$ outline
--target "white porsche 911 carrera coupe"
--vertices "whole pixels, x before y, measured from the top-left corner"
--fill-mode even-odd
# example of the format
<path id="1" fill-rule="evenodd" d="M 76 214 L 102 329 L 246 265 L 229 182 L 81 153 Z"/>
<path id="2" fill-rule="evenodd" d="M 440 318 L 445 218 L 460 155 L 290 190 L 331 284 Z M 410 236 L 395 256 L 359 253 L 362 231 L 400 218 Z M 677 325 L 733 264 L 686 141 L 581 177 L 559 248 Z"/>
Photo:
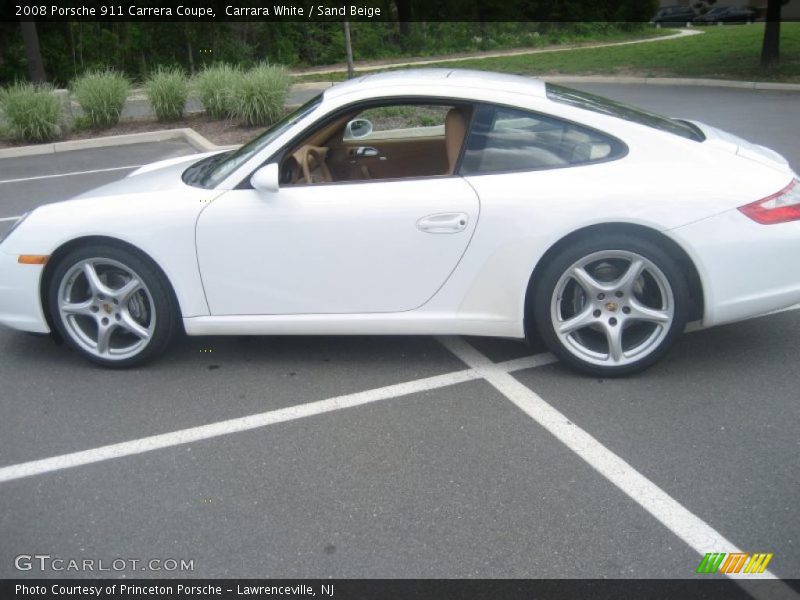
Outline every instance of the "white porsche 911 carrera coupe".
<path id="1" fill-rule="evenodd" d="M 160 353 L 179 329 L 190 335 L 351 334 L 454 334 L 523 338 L 537 333 L 560 359 L 579 370 L 604 377 L 632 373 L 657 362 L 691 320 L 705 327 L 750 317 L 800 302 L 800 183 L 784 157 L 703 123 L 663 117 L 589 94 L 527 78 L 482 72 L 430 69 L 370 75 L 332 87 L 236 151 L 172 159 L 142 167 L 124 179 L 70 200 L 38 207 L 19 220 L 0 244 L 0 321 L 14 329 L 58 335 L 89 360 L 109 368 L 138 365 Z"/>

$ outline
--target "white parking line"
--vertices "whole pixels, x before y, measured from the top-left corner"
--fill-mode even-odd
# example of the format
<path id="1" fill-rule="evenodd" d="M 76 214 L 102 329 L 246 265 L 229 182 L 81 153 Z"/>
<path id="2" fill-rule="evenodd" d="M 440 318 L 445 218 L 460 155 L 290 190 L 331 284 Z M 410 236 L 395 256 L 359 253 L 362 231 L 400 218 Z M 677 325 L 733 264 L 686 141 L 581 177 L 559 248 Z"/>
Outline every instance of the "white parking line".
<path id="1" fill-rule="evenodd" d="M 636 502 L 672 532 L 702 556 L 708 552 L 742 552 L 738 547 L 701 519 L 695 515 L 620 457 L 545 401 L 532 390 L 511 375 L 507 369 L 491 361 L 462 338 L 452 337 L 440 337 L 440 342 L 462 361 L 474 369 L 490 384 L 525 413 Z M 734 578 L 747 578 L 778 579 L 770 570 L 758 575 L 740 573 L 728 576 Z M 787 586 L 792 595 L 785 597 L 796 598 L 796 594 Z M 756 590 L 747 590 L 753 594 Z"/>
<path id="2" fill-rule="evenodd" d="M 496 364 L 497 367 L 508 372 L 523 370 L 547 365 L 559 361 L 556 357 L 550 353 L 541 353 L 510 360 Z"/>
<path id="3" fill-rule="evenodd" d="M 15 221 L 19 219 L 20 217 L 18 216 L 14 216 L 16 217 L 6 217 L 0 218 L 0 222 Z"/>
<path id="4" fill-rule="evenodd" d="M 472 368 L 464 370 L 341 396 L 271 411 L 218 422 L 91 449 L 0 468 L 0 483 L 31 476 L 170 447 L 240 432 L 320 414 L 452 385 L 476 379 L 480 376 Z"/>
<path id="5" fill-rule="evenodd" d="M 144 165 L 138 164 L 140 165 L 132 165 L 108 168 L 83 171 L 62 173 L 21 178 L 2 180 L 0 180 L 0 184 L 13 183 L 29 181 L 72 176 L 116 171 L 121 170 L 127 170 L 139 168 Z"/>
<path id="6" fill-rule="evenodd" d="M 341 396 L 252 415 L 128 441 L 91 449 L 8 466 L 0 468 L 0 483 L 45 473 L 170 447 L 244 431 L 324 413 L 415 393 L 444 387 L 480 378 L 478 372 L 470 368 L 464 370 Z M 544 353 L 499 363 L 497 367 L 515 371 L 544 365 L 557 361 L 550 353 Z"/>
<path id="7" fill-rule="evenodd" d="M 781 313 L 785 312 L 794 311 L 800 309 L 800 303 L 788 307 L 769 312 L 759 316 L 758 318 L 762 317 Z"/>

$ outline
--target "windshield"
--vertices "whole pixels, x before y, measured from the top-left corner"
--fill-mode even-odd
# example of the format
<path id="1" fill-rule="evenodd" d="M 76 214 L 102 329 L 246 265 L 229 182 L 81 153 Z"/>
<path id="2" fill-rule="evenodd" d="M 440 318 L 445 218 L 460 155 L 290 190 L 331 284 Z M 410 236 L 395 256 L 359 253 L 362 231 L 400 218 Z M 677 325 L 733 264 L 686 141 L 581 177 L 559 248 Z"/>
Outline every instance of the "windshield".
<path id="1" fill-rule="evenodd" d="M 637 123 L 689 139 L 702 142 L 705 138 L 700 130 L 693 125 L 684 121 L 673 119 L 592 94 L 549 83 L 545 85 L 547 95 L 551 100 L 619 118 Z"/>
<path id="2" fill-rule="evenodd" d="M 300 120 L 315 110 L 320 104 L 322 100 L 322 94 L 320 94 L 274 124 L 263 133 L 233 152 L 214 156 L 194 164 L 184 173 L 184 181 L 192 185 L 207 188 L 213 188 L 240 166 L 249 160 Z"/>

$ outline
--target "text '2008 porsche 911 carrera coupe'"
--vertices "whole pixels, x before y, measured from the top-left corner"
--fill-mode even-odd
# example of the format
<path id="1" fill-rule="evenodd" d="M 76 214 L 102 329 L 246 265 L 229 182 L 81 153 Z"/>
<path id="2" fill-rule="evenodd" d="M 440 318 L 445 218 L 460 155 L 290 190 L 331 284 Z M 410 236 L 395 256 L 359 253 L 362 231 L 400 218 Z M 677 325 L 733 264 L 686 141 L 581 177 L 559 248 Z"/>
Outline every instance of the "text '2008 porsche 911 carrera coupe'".
<path id="1" fill-rule="evenodd" d="M 426 69 L 368 75 L 330 88 L 237 150 L 168 160 L 142 167 L 125 178 L 70 200 L 38 207 L 19 220 L 0 243 L 0 322 L 16 329 L 57 335 L 90 361 L 109 367 L 137 366 L 161 352 L 179 330 L 189 335 L 447 334 L 520 338 L 537 334 L 563 362 L 593 375 L 614 376 L 640 371 L 658 361 L 690 321 L 705 327 L 740 320 L 800 302 L 800 183 L 781 155 L 703 123 L 664 117 L 600 97 L 528 78 L 474 71 Z"/>

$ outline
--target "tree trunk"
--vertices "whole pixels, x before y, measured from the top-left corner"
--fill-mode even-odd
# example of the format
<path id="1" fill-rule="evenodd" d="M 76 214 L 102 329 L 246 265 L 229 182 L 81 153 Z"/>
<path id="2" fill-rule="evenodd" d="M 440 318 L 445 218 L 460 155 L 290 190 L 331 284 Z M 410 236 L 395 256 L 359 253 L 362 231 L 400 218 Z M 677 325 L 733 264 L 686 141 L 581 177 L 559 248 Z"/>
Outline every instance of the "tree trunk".
<path id="1" fill-rule="evenodd" d="M 410 34 L 410 22 L 413 16 L 413 13 L 411 5 L 411 0 L 397 0 L 396 4 L 397 8 L 398 20 L 401 40 L 400 38 L 401 47 L 405 49 L 407 48 L 409 42 L 408 38 Z"/>
<path id="2" fill-rule="evenodd" d="M 20 24 L 24 41 L 28 72 L 30 79 L 35 83 L 42 83 L 46 81 L 46 77 L 39 42 L 38 35 L 35 22 L 21 22 Z"/>
<path id="3" fill-rule="evenodd" d="M 190 72 L 191 75 L 194 75 L 195 71 L 195 67 L 193 53 L 193 47 L 191 41 L 188 37 L 186 41 L 187 45 L 187 53 Z"/>
<path id="4" fill-rule="evenodd" d="M 67 25 L 69 29 L 69 33 L 70 45 L 73 67 L 73 77 L 77 77 L 78 73 L 77 57 L 76 53 L 76 49 L 74 35 L 74 23 L 70 21 Z"/>
<path id="5" fill-rule="evenodd" d="M 78 20 L 78 54 L 81 71 L 84 69 L 83 41 L 83 37 L 82 22 Z"/>
<path id="6" fill-rule="evenodd" d="M 761 58 L 761 66 L 765 68 L 776 66 L 779 60 L 780 24 L 782 0 L 768 0 L 764 37 L 763 40 Z"/>
<path id="7" fill-rule="evenodd" d="M 355 75 L 351 40 L 350 25 L 349 21 L 345 20 L 344 22 L 345 44 L 346 48 L 347 74 L 348 79 L 352 79 Z"/>

